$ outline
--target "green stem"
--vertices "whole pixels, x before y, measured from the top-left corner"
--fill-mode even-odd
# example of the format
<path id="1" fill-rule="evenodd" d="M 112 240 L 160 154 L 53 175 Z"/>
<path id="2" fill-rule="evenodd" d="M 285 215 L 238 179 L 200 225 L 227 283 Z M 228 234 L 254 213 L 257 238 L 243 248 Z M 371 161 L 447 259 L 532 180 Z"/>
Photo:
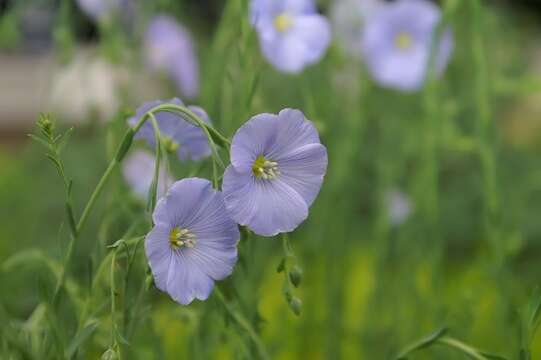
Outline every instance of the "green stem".
<path id="1" fill-rule="evenodd" d="M 501 247 L 498 240 L 499 228 L 500 228 L 498 219 L 500 211 L 497 189 L 496 161 L 493 143 L 491 136 L 491 122 L 492 114 L 490 106 L 490 99 L 489 76 L 487 72 L 488 65 L 485 48 L 485 41 L 482 35 L 483 29 L 483 22 L 481 2 L 476 0 L 471 2 L 474 19 L 474 29 L 472 35 L 472 53 L 476 77 L 475 80 L 475 101 L 477 113 L 477 133 L 479 144 L 479 157 L 483 181 L 484 213 L 484 230 L 487 241 L 497 259 L 501 261 Z"/>
<path id="2" fill-rule="evenodd" d="M 95 189 L 91 195 L 88 202 L 84 209 L 76 228 L 78 236 L 84 227 L 93 208 L 103 188 L 112 174 L 118 163 L 115 158 L 111 161 L 98 183 Z"/>
<path id="3" fill-rule="evenodd" d="M 121 355 L 120 348 L 117 341 L 117 332 L 116 315 L 115 317 L 116 311 L 116 296 L 117 290 L 116 292 L 115 273 L 115 269 L 117 249 L 114 249 L 112 255 L 110 273 L 110 280 L 111 312 L 111 324 L 112 322 L 111 331 L 111 348 L 117 350 L 118 356 L 121 360 Z"/>
<path id="4" fill-rule="evenodd" d="M 244 329 L 252 340 L 258 351 L 260 359 L 270 359 L 270 357 L 266 350 L 265 346 L 259 336 L 255 331 L 248 321 L 244 317 L 244 316 L 230 306 L 225 299 L 224 295 L 217 286 L 214 291 L 219 301 L 223 305 L 227 312 L 231 317 L 240 327 Z"/>
<path id="5" fill-rule="evenodd" d="M 154 132 L 156 146 L 155 163 L 154 173 L 150 189 L 148 208 L 149 212 L 152 214 L 156 204 L 157 200 L 157 193 L 159 185 L 159 177 L 161 161 L 161 135 L 159 127 L 156 119 L 154 114 L 150 113 L 150 117 Z"/>
<path id="6" fill-rule="evenodd" d="M 149 118 L 154 117 L 154 113 L 161 111 L 172 111 L 181 114 L 182 119 L 189 121 L 202 129 L 206 135 L 213 151 L 213 161 L 217 161 L 215 157 L 219 157 L 215 146 L 214 139 L 218 139 L 222 146 L 230 146 L 230 141 L 213 128 L 208 125 L 195 114 L 185 107 L 171 104 L 162 104 L 151 109 L 143 115 L 133 129 L 131 128 L 127 130 L 115 154 L 91 195 L 83 211 L 75 230 L 72 235 L 69 242 L 67 251 L 63 262 L 63 266 L 54 291 L 53 296 L 52 303 L 56 304 L 59 299 L 60 291 L 65 281 L 66 274 L 66 270 L 73 256 L 75 244 L 88 219 L 91 212 L 105 185 L 115 169 L 121 162 L 131 146 L 134 136 Z"/>
<path id="7" fill-rule="evenodd" d="M 457 350 L 469 356 L 474 359 L 479 360 L 487 360 L 489 359 L 478 352 L 478 351 L 471 347 L 453 338 L 449 337 L 444 337 L 435 341 L 437 342 Z"/>

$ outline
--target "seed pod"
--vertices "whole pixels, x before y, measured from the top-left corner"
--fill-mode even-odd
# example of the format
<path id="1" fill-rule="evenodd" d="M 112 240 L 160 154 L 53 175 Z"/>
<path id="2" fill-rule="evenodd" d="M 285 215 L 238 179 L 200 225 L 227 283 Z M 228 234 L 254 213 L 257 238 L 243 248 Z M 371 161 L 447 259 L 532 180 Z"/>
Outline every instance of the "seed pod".
<path id="1" fill-rule="evenodd" d="M 289 305 L 291 309 L 294 313 L 295 315 L 300 316 L 301 312 L 302 305 L 302 301 L 298 298 L 296 297 L 294 297 L 290 300 Z"/>
<path id="2" fill-rule="evenodd" d="M 299 266 L 295 265 L 290 271 L 289 273 L 289 277 L 292 284 L 296 287 L 298 287 L 300 284 L 301 283 L 303 274 L 302 275 L 302 270 Z"/>

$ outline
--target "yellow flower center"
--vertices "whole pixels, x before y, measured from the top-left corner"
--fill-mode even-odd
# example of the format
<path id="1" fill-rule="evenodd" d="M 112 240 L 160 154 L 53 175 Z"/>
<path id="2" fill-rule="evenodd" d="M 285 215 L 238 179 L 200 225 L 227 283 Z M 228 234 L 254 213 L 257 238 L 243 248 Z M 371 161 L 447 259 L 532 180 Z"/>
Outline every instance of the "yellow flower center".
<path id="1" fill-rule="evenodd" d="M 275 17 L 274 21 L 274 25 L 279 32 L 284 32 L 286 31 L 293 25 L 293 21 L 292 17 L 288 14 L 284 12 L 284 13 L 281 14 Z"/>
<path id="2" fill-rule="evenodd" d="M 180 145 L 174 140 L 171 137 L 162 135 L 161 137 L 161 141 L 167 152 L 168 151 L 169 153 L 173 153 L 177 151 Z"/>
<path id="3" fill-rule="evenodd" d="M 183 229 L 179 227 L 176 227 L 171 230 L 169 237 L 170 244 L 173 249 L 178 249 L 185 246 L 185 247 L 192 248 L 196 245 L 196 236 L 187 229 Z"/>
<path id="4" fill-rule="evenodd" d="M 261 178 L 267 180 L 275 179 L 276 177 L 280 175 L 280 171 L 279 171 L 277 162 L 267 160 L 263 155 L 257 157 L 252 166 L 252 172 L 257 178 Z"/>
<path id="5" fill-rule="evenodd" d="M 396 35 L 394 40 L 395 44 L 396 47 L 401 50 L 409 50 L 413 45 L 413 39 L 411 35 L 409 33 L 402 31 Z"/>

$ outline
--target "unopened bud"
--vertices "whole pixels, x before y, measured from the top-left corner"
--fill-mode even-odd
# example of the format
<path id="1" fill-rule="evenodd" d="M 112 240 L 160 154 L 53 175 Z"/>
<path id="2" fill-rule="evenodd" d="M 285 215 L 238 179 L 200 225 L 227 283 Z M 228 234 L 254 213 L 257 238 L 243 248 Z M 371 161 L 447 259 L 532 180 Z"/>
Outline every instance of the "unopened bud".
<path id="1" fill-rule="evenodd" d="M 298 287 L 300 284 L 301 283 L 303 274 L 302 273 L 302 269 L 297 265 L 296 265 L 290 270 L 289 275 L 289 277 L 292 284 L 296 287 Z"/>
<path id="2" fill-rule="evenodd" d="M 285 260 L 286 262 L 285 258 L 282 258 L 276 269 L 277 273 L 282 273 L 280 272 L 284 271 L 285 267 Z"/>
<path id="3" fill-rule="evenodd" d="M 301 314 L 302 302 L 299 298 L 295 297 L 293 297 L 289 303 L 289 305 L 294 314 L 298 316 Z"/>

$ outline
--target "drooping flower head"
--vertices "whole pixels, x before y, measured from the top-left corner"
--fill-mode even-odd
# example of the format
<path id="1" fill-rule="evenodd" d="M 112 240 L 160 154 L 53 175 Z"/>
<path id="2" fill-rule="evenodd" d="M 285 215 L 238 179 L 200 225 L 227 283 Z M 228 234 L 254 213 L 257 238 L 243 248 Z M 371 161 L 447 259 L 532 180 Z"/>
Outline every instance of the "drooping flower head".
<path id="1" fill-rule="evenodd" d="M 195 161 L 203 159 L 211 154 L 211 150 L 206 137 L 202 129 L 185 120 L 183 117 L 178 114 L 166 111 L 155 112 L 155 116 L 162 139 L 168 150 L 176 153 L 180 160 L 191 160 Z M 137 110 L 135 116 L 128 119 L 128 123 L 133 126 L 141 119 L 146 112 L 159 105 L 168 103 L 178 105 L 183 105 L 182 100 L 175 98 L 168 101 L 162 101 L 158 100 L 145 103 Z M 154 129 L 150 120 L 147 120 L 136 135 L 136 139 L 144 139 L 150 146 L 155 147 L 155 140 Z M 197 115 L 205 122 L 210 124 L 210 119 L 204 110 L 197 106 L 188 106 L 189 109 Z"/>
<path id="2" fill-rule="evenodd" d="M 426 0 L 399 0 L 381 7 L 367 22 L 363 34 L 363 54 L 369 70 L 376 82 L 383 86 L 406 91 L 418 90 L 423 86 L 426 76 L 430 55 L 432 41 L 436 27 L 441 17 L 441 11 L 436 5 Z M 453 40 L 451 31 L 446 29 L 437 47 L 435 57 L 435 69 L 438 75 L 443 72 L 449 61 L 453 46 Z"/>
<path id="3" fill-rule="evenodd" d="M 128 155 L 123 162 L 122 172 L 125 179 L 135 195 L 139 198 L 143 200 L 147 198 L 152 182 L 154 174 L 156 161 L 154 156 L 146 151 L 142 150 L 136 150 Z M 174 180 L 167 172 L 164 165 L 161 163 L 158 184 L 158 198 L 162 197 L 166 192 L 169 187 L 173 184 Z"/>
<path id="4" fill-rule="evenodd" d="M 298 73 L 305 67 L 319 61 L 323 56 L 330 42 L 331 37 L 330 26 L 326 18 L 316 12 L 316 7 L 312 0 L 253 0 L 251 4 L 251 11 L 250 18 L 258 33 L 262 52 L 265 58 L 278 70 L 289 73 Z"/>
<path id="5" fill-rule="evenodd" d="M 164 72 L 172 79 L 183 96 L 187 98 L 193 98 L 197 96 L 199 92 L 199 68 L 198 61 L 191 36 L 188 31 L 173 18 L 166 15 L 159 15 L 152 18 L 146 30 L 144 38 L 144 53 L 146 61 L 150 69 L 154 71 Z"/>
<path id="6" fill-rule="evenodd" d="M 249 228 L 259 235 L 272 236 L 279 233 L 292 231 L 307 218 L 309 208 L 319 192 L 327 166 L 327 150 L 320 142 L 317 130 L 311 122 L 306 119 L 300 110 L 284 109 L 278 115 L 270 114 L 262 114 L 254 116 L 239 129 L 232 140 L 231 153 L 231 164 L 225 171 L 222 185 L 227 209 L 236 222 Z"/>
<path id="7" fill-rule="evenodd" d="M 335 0 L 331 2 L 330 17 L 332 25 L 333 33 L 345 50 L 351 55 L 356 57 L 360 57 L 362 52 L 362 32 L 366 21 L 380 6 L 384 4 L 384 0 Z"/>
<path id="8" fill-rule="evenodd" d="M 168 293 L 176 302 L 185 305 L 195 299 L 206 300 L 213 289 L 214 281 L 223 279 L 230 275 L 237 260 L 237 246 L 240 236 L 238 227 L 226 212 L 222 194 L 212 188 L 211 184 L 208 180 L 197 178 L 189 178 L 175 182 L 164 197 L 160 199 L 153 214 L 154 227 L 147 236 L 145 242 L 145 249 L 156 286 L 161 290 Z"/>

